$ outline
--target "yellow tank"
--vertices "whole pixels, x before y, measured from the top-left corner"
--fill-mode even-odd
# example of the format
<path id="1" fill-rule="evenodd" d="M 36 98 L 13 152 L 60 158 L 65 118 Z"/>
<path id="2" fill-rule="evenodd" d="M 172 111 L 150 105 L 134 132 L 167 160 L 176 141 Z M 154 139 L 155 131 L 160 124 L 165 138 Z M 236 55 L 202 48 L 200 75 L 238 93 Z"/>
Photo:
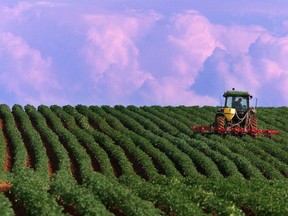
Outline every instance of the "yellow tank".
<path id="1" fill-rule="evenodd" d="M 227 120 L 227 121 L 231 121 L 234 116 L 236 112 L 236 109 L 234 108 L 224 108 L 224 115 Z"/>

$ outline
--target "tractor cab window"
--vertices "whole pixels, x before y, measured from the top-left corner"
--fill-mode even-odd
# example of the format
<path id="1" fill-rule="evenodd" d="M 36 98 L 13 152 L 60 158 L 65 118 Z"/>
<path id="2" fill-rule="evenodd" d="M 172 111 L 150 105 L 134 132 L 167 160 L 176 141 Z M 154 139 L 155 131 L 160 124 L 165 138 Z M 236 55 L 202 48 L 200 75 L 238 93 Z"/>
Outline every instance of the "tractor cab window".
<path id="1" fill-rule="evenodd" d="M 234 108 L 238 110 L 246 110 L 248 106 L 248 98 L 246 97 L 231 96 L 227 96 L 226 98 L 226 102 L 225 107 Z"/>

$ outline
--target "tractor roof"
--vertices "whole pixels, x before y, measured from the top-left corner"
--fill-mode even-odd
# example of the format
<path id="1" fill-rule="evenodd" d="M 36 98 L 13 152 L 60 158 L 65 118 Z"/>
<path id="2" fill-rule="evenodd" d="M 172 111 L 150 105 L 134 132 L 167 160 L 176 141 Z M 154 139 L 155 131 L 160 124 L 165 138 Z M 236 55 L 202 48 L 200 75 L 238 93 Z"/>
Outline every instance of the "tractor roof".
<path id="1" fill-rule="evenodd" d="M 238 91 L 233 90 L 229 91 L 226 91 L 223 96 L 225 97 L 228 96 L 240 96 L 241 97 L 250 96 L 250 94 L 248 92 L 244 91 Z"/>

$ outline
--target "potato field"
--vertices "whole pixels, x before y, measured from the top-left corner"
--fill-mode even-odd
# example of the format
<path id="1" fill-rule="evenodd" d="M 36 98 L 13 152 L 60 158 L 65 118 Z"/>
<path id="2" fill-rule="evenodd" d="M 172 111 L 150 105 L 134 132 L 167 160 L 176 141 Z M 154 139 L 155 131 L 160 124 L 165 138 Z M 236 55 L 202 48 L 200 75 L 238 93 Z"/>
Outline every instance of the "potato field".
<path id="1" fill-rule="evenodd" d="M 138 216 L 145 215 L 188 215 L 288 215 L 288 107 L 273 108 L 257 108 L 259 128 L 279 130 L 280 134 L 268 138 L 260 136 L 256 139 L 247 135 L 242 137 L 210 135 L 206 136 L 193 134 L 191 125 L 209 125 L 214 119 L 218 107 L 158 106 L 145 106 L 141 107 L 131 106 L 86 106 L 82 105 L 72 106 L 42 106 L 36 107 L 29 105 L 24 106 L 16 105 L 12 107 L 2 104 L 0 108 L 0 165 L 0 215 L 133 215 Z"/>

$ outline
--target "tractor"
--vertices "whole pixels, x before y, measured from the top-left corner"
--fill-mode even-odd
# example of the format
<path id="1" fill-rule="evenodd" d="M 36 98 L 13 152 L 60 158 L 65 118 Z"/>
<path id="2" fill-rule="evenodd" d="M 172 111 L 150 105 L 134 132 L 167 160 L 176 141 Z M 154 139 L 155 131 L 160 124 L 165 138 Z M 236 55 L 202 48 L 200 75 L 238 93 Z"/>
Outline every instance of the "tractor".
<path id="1" fill-rule="evenodd" d="M 214 133 L 224 135 L 231 134 L 241 136 L 245 134 L 248 134 L 256 138 L 258 134 L 266 136 L 271 138 L 271 134 L 279 134 L 279 131 L 273 130 L 266 130 L 258 129 L 258 121 L 256 112 L 256 108 L 250 107 L 250 99 L 252 99 L 252 95 L 245 91 L 236 91 L 233 87 L 232 91 L 226 91 L 223 96 L 225 98 L 225 102 L 224 106 L 219 109 L 215 116 L 215 121 L 208 126 L 192 126 L 192 130 L 197 133 L 205 134 L 209 134 Z"/>

